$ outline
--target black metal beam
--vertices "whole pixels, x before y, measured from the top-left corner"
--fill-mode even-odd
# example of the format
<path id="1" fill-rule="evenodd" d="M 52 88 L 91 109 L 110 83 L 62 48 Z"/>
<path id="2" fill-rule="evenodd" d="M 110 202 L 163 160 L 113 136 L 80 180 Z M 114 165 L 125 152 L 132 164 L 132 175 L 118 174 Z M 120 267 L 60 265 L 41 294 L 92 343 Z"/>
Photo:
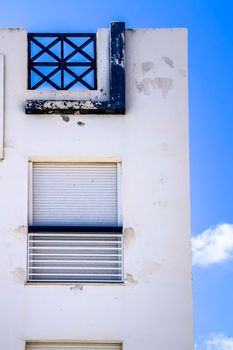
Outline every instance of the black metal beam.
<path id="1" fill-rule="evenodd" d="M 96 101 L 88 100 L 90 101 L 67 100 L 26 100 L 25 113 L 28 114 L 68 114 L 72 115 L 79 114 L 125 114 L 125 22 L 111 22 L 110 45 L 110 74 L 109 78 L 110 82 L 110 101 Z"/>
<path id="2" fill-rule="evenodd" d="M 99 233 L 122 233 L 122 227 L 120 226 L 29 226 L 27 231 L 31 233 L 36 232 L 34 233 L 39 232 L 37 233 L 44 232 L 81 232 L 86 233 L 84 232 Z"/>

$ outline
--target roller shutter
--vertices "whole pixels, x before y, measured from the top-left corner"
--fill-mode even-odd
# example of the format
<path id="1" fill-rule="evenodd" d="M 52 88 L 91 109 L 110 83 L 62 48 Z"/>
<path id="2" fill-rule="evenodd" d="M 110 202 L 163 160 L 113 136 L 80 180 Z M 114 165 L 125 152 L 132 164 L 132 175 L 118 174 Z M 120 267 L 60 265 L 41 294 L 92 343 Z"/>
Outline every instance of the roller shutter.
<path id="1" fill-rule="evenodd" d="M 118 190 L 117 167 L 117 163 L 33 163 L 32 194 L 32 217 L 33 225 L 56 226 L 118 226 Z"/>

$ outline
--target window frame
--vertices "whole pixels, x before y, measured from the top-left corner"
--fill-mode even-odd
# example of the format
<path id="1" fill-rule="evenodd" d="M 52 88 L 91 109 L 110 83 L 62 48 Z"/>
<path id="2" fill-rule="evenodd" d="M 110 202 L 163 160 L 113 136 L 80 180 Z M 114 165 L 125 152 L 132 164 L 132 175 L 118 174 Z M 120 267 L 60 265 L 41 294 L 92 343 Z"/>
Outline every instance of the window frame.
<path id="1" fill-rule="evenodd" d="M 106 162 L 100 161 L 75 161 L 71 162 L 62 160 L 62 161 L 51 161 L 45 160 L 40 161 L 34 160 L 36 161 L 29 161 L 28 168 L 29 173 L 28 184 L 28 226 L 27 249 L 27 283 L 34 284 L 40 283 L 45 284 L 72 284 L 76 283 L 81 284 L 87 284 L 91 283 L 96 284 L 107 284 L 111 283 L 116 284 L 122 284 L 124 281 L 124 247 L 123 238 L 122 215 L 122 163 L 118 161 L 110 161 Z M 71 163 L 78 164 L 82 163 L 93 164 L 101 164 L 112 163 L 116 164 L 117 186 L 117 196 L 116 200 L 117 210 L 117 226 L 48 226 L 37 226 L 33 225 L 33 163 L 65 163 L 69 164 Z M 58 232 L 69 233 L 74 232 L 79 233 L 90 232 L 93 234 L 108 232 L 111 232 L 116 235 L 121 236 L 121 238 L 119 241 L 121 247 L 120 249 L 121 253 L 118 261 L 121 265 L 120 272 L 121 270 L 121 278 L 118 280 L 108 280 L 100 281 L 94 280 L 84 281 L 80 280 L 68 281 L 65 280 L 57 281 L 50 280 L 46 281 L 32 280 L 29 276 L 29 268 L 30 270 L 29 261 L 29 235 L 34 232 L 42 233 L 45 232 Z"/>

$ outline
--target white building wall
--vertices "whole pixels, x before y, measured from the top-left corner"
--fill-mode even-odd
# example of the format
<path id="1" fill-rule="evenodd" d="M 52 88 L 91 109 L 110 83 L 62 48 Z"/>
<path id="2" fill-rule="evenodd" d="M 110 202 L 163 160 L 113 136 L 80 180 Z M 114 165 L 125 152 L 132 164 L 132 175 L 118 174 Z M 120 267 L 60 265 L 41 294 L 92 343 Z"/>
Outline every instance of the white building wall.
<path id="1" fill-rule="evenodd" d="M 0 320 L 1 330 L 0 348 L 6 350 L 24 350 L 26 340 L 122 340 L 124 350 L 189 350 L 193 349 L 192 324 L 191 263 L 190 237 L 188 122 L 187 83 L 187 31 L 183 29 L 143 29 L 126 31 L 126 116 L 78 116 L 24 115 L 24 103 L 27 98 L 67 98 L 76 96 L 74 92 L 43 92 L 27 91 L 27 38 L 25 29 L 0 29 L 0 52 L 5 58 L 5 68 L 4 159 L 0 163 L 0 240 L 1 252 L 0 256 L 1 278 Z M 102 161 L 122 161 L 122 205 L 125 246 L 124 255 L 125 284 L 102 284 L 36 285 L 26 283 L 28 206 L 28 161 Z M 99 68 L 102 64 L 103 75 L 98 80 L 107 92 L 107 30 L 102 30 L 99 35 Z M 78 98 L 100 98 L 101 92 L 93 93 L 81 93 Z M 0 132 L 0 155 L 2 137 Z"/>

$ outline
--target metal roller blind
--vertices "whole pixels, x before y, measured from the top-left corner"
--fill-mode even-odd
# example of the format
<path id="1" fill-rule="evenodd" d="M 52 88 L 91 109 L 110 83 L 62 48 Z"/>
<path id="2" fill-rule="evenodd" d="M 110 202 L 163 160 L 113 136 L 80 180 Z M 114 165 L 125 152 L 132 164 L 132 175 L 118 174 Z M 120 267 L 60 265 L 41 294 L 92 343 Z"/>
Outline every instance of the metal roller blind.
<path id="1" fill-rule="evenodd" d="M 77 282 L 121 282 L 123 273 L 122 260 L 122 233 L 110 233 L 106 232 L 102 233 L 98 233 L 54 232 L 42 232 L 40 233 L 29 233 L 28 242 L 28 277 L 29 281 L 42 282 Z"/>
<path id="2" fill-rule="evenodd" d="M 43 343 L 45 342 L 37 343 L 30 342 L 26 343 L 26 350 L 52 350 L 50 349 L 57 350 L 108 350 L 122 350 L 122 345 L 119 343 L 75 343 L 53 342 L 49 342 Z"/>
<path id="3" fill-rule="evenodd" d="M 117 163 L 33 163 L 32 188 L 32 225 L 57 226 L 118 226 L 118 188 L 117 167 Z"/>

